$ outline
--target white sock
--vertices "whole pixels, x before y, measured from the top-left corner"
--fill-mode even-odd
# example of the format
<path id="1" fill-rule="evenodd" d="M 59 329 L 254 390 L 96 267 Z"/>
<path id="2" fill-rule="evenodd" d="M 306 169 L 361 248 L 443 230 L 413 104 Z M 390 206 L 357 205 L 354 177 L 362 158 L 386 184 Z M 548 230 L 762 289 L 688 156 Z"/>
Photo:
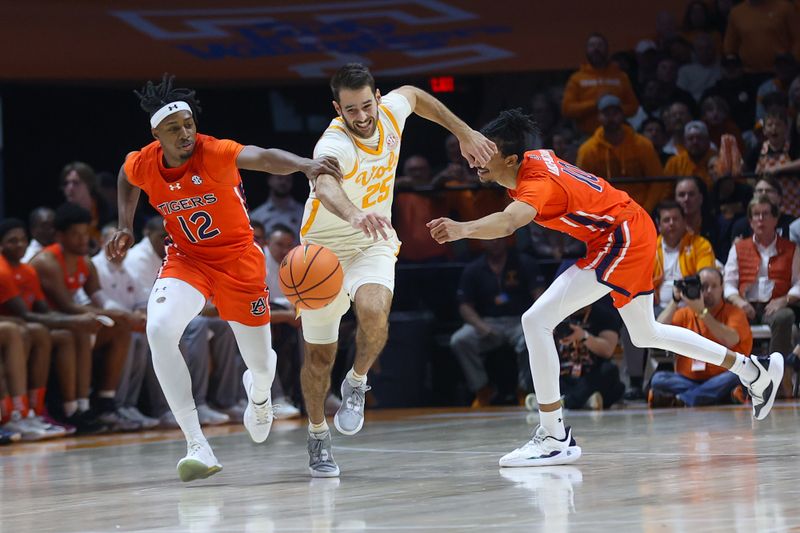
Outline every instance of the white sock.
<path id="1" fill-rule="evenodd" d="M 562 407 L 557 409 L 556 411 L 547 412 L 539 411 L 540 423 L 548 432 L 551 435 L 557 439 L 562 440 L 566 437 L 566 433 L 563 421 Z"/>
<path id="2" fill-rule="evenodd" d="M 77 401 L 77 411 L 82 413 L 83 412 L 88 411 L 89 407 L 89 399 L 87 398 L 78 398 Z"/>
<path id="3" fill-rule="evenodd" d="M 68 401 L 63 403 L 64 416 L 68 417 L 72 416 L 78 409 L 78 402 L 74 400 L 72 401 Z"/>
<path id="4" fill-rule="evenodd" d="M 347 374 L 346 378 L 352 387 L 358 387 L 367 384 L 367 375 L 361 375 L 355 372 L 354 368 L 352 368 Z"/>
<path id="5" fill-rule="evenodd" d="M 742 381 L 748 384 L 757 379 L 759 372 L 754 363 L 747 357 L 742 354 L 738 353 L 736 355 L 736 360 L 730 370 L 732 372 L 740 377 Z"/>
<path id="6" fill-rule="evenodd" d="M 320 438 L 324 434 L 329 431 L 329 428 L 326 420 L 319 424 L 315 424 L 309 420 L 308 429 L 311 436 L 315 438 Z"/>
<path id="7" fill-rule="evenodd" d="M 253 402 L 257 404 L 263 404 L 269 397 L 275 374 L 277 355 L 271 347 L 271 337 L 269 325 L 253 327 L 244 325 L 237 322 L 229 321 L 239 348 L 240 353 L 250 371 L 253 380 L 250 395 Z"/>
<path id="8" fill-rule="evenodd" d="M 114 399 L 116 395 L 116 391 L 114 390 L 101 390 L 99 391 L 98 392 L 98 397 L 101 398 L 105 398 Z"/>
<path id="9" fill-rule="evenodd" d="M 206 439 L 201 428 L 196 410 L 196 408 L 192 408 L 190 411 L 181 413 L 173 413 L 178 424 L 183 432 L 187 442 L 194 442 L 205 443 Z"/>

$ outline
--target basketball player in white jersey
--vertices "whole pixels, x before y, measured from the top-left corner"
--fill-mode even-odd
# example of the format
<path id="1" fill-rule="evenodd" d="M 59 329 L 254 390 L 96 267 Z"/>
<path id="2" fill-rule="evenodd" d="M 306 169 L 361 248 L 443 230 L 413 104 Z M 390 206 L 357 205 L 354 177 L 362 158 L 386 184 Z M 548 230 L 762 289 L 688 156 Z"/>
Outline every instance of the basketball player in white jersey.
<path id="1" fill-rule="evenodd" d="M 364 421 L 364 405 L 368 371 L 385 345 L 395 276 L 394 267 L 400 244 L 390 221 L 394 182 L 399 158 L 401 137 L 406 119 L 412 112 L 445 127 L 458 138 L 464 156 L 472 166 L 483 166 L 496 150 L 494 144 L 468 126 L 431 95 L 415 87 L 403 86 L 382 97 L 368 69 L 360 64 L 352 63 L 342 66 L 332 79 L 333 105 L 338 115 L 330 124 L 314 148 L 315 157 L 331 156 L 337 159 L 343 177 L 341 181 L 326 175 L 319 176 L 307 200 L 301 231 L 301 242 L 322 245 L 332 250 L 340 260 L 344 273 L 344 285 L 340 294 L 331 304 L 319 310 L 300 312 L 306 349 L 301 379 L 309 420 L 309 467 L 312 477 L 336 477 L 340 472 L 331 452 L 331 437 L 324 413 L 324 401 L 330 386 L 330 375 L 336 354 L 340 319 L 353 301 L 358 322 L 355 363 L 341 385 L 342 405 L 333 419 L 340 434 L 353 435 L 360 430 Z"/>

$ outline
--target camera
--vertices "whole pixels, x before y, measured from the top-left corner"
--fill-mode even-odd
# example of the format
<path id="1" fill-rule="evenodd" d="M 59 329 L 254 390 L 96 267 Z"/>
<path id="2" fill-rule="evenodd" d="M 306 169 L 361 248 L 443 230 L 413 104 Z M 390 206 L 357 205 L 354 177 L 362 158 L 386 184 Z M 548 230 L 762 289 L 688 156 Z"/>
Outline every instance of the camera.
<path id="1" fill-rule="evenodd" d="M 573 329 L 569 325 L 582 325 L 580 320 L 573 319 L 566 319 L 561 322 L 554 328 L 553 332 L 555 340 L 559 341 L 569 336 L 573 333 Z"/>
<path id="2" fill-rule="evenodd" d="M 698 275 L 693 275 L 692 276 L 688 276 L 681 280 L 675 280 L 675 286 L 687 299 L 694 300 L 699 299 L 701 295 L 701 283 Z"/>

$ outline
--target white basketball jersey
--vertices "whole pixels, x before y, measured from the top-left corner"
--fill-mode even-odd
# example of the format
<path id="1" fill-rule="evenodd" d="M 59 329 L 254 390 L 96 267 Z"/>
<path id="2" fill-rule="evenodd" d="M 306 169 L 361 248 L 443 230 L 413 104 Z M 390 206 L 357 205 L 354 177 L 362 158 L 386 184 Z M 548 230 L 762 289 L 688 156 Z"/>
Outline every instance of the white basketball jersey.
<path id="1" fill-rule="evenodd" d="M 376 213 L 390 218 L 393 199 L 394 184 L 401 144 L 401 137 L 405 122 L 411 111 L 408 99 L 396 92 L 391 92 L 382 98 L 379 106 L 377 126 L 378 143 L 375 149 L 363 144 L 362 140 L 352 135 L 340 117 L 333 119 L 315 147 L 314 157 L 331 156 L 336 158 L 344 175 L 342 186 L 347 196 L 355 206 L 365 212 Z M 313 188 L 306 203 L 301 230 L 301 241 L 320 244 L 339 251 L 362 249 L 371 245 L 375 242 L 360 231 L 326 209 L 316 197 Z M 392 231 L 389 238 L 399 247 L 397 235 Z"/>

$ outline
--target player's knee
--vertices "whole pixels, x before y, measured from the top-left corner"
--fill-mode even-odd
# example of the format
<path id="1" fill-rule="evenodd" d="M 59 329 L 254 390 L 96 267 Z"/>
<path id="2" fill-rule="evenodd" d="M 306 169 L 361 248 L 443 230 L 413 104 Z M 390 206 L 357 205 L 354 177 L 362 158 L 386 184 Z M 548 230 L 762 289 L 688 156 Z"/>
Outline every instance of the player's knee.
<path id="1" fill-rule="evenodd" d="M 152 346 L 163 347 L 173 345 L 177 347 L 180 337 L 180 332 L 178 332 L 172 327 L 164 322 L 148 320 L 146 327 L 146 332 L 148 341 Z"/>
<path id="2" fill-rule="evenodd" d="M 371 303 L 361 304 L 358 308 L 358 314 L 359 324 L 363 329 L 376 331 L 388 327 L 388 313 L 379 302 Z"/>
<path id="3" fill-rule="evenodd" d="M 535 328 L 539 328 L 551 331 L 556 326 L 552 322 L 552 316 L 548 316 L 548 311 L 546 310 L 544 305 L 537 305 L 538 301 L 526 311 L 522 314 L 521 321 L 523 329 L 529 331 Z M 550 311 L 550 315 L 552 315 L 552 311 Z"/>

